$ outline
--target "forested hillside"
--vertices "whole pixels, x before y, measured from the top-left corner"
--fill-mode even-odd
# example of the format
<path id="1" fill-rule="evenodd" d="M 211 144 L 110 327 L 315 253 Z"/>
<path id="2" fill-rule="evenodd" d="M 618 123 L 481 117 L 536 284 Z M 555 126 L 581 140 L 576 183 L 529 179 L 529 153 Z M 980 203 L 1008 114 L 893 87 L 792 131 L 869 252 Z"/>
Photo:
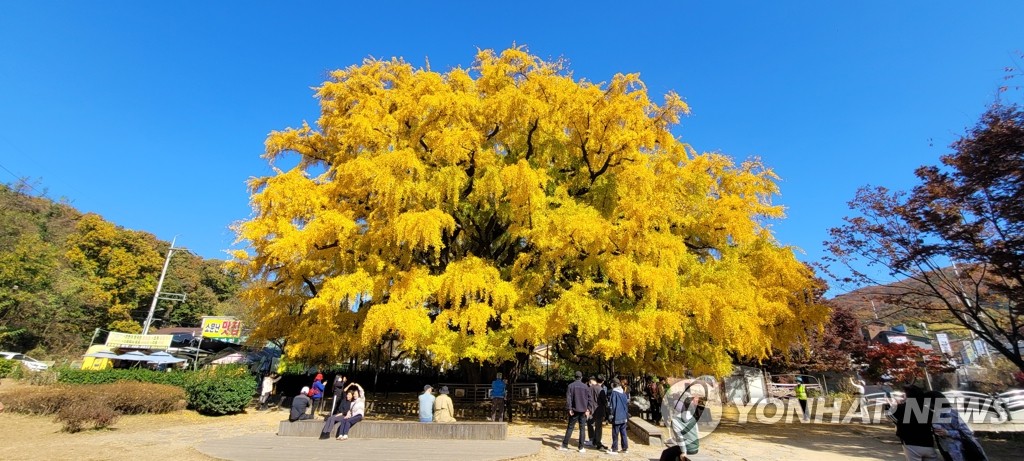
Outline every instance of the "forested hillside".
<path id="1" fill-rule="evenodd" d="M 169 244 L 146 232 L 125 229 L 92 213 L 82 213 L 68 205 L 33 196 L 26 187 L 0 185 L 0 349 L 34 352 L 40 355 L 60 355 L 78 353 L 88 343 L 96 328 L 133 333 L 139 332 L 148 310 Z M 174 252 L 163 289 L 163 293 L 184 293 L 187 297 L 184 302 L 160 301 L 154 326 L 198 326 L 203 315 L 238 313 L 237 291 L 239 286 L 238 278 L 224 270 L 220 260 L 204 259 L 187 252 Z"/>

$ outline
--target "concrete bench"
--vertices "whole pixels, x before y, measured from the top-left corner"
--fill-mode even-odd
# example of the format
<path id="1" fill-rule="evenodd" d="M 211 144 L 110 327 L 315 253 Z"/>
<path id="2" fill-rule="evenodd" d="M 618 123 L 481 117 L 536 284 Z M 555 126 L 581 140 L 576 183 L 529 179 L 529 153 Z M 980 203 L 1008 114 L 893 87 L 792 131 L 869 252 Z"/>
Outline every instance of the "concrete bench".
<path id="1" fill-rule="evenodd" d="M 635 416 L 628 419 L 627 426 L 627 430 L 637 438 L 639 442 L 649 445 L 660 446 L 664 445 L 662 437 L 663 433 L 662 428 L 643 419 L 642 417 Z"/>
<path id="2" fill-rule="evenodd" d="M 507 422 L 480 422 L 476 421 L 447 423 L 422 423 L 415 421 L 395 421 L 363 420 L 352 427 L 348 434 L 353 438 L 396 439 L 446 439 L 469 440 L 505 440 L 507 435 Z M 284 421 L 280 422 L 277 436 L 287 436 L 318 437 L 326 421 L 319 419 L 292 422 Z"/>

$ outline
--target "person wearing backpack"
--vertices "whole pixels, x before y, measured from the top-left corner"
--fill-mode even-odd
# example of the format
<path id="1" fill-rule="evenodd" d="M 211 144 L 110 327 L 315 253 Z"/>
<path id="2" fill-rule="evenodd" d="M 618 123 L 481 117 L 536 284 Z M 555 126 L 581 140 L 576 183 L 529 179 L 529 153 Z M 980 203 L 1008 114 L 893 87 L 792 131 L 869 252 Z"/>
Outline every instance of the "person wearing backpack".
<path id="1" fill-rule="evenodd" d="M 313 402 L 311 414 L 315 415 L 320 409 L 322 402 L 325 386 L 323 383 L 323 375 L 318 372 L 310 388 L 308 396 L 309 395 Z"/>

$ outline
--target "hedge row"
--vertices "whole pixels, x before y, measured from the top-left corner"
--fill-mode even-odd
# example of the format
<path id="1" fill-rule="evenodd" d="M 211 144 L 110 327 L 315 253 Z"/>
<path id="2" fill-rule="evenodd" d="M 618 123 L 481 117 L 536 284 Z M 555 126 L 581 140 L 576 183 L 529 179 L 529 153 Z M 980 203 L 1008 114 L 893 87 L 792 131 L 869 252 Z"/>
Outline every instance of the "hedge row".
<path id="1" fill-rule="evenodd" d="M 94 428 L 103 428 L 112 425 L 120 415 L 130 414 L 164 413 L 184 409 L 186 393 L 178 387 L 161 384 L 126 382 L 117 384 L 36 386 L 17 389 L 4 394 L 5 410 L 13 412 L 40 415 L 55 415 L 56 421 L 63 423 L 63 430 L 70 432 L 77 432 L 90 425 Z"/>
<path id="2" fill-rule="evenodd" d="M 219 367 L 197 371 L 171 372 L 160 372 L 143 369 L 116 369 L 95 371 L 66 369 L 59 372 L 58 378 L 59 382 L 69 384 L 108 384 L 120 382 L 141 382 L 175 386 L 185 391 L 188 407 L 204 414 L 221 415 L 242 412 L 251 401 L 257 386 L 255 378 L 250 375 L 244 367 Z"/>
<path id="3" fill-rule="evenodd" d="M 196 372 L 162 372 L 146 369 L 116 369 L 100 370 L 60 369 L 58 377 L 58 382 L 69 384 L 107 384 L 117 382 L 140 382 L 171 385 L 176 387 L 185 388 L 187 380 Z"/>

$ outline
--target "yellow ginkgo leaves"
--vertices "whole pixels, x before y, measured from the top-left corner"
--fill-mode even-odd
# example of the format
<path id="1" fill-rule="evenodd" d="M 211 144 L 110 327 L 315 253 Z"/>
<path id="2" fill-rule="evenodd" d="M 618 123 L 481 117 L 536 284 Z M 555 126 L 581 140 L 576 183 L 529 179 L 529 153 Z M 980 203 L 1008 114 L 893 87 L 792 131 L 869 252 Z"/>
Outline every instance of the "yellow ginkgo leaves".
<path id="1" fill-rule="evenodd" d="M 689 107 L 673 92 L 659 105 L 652 102 L 637 74 L 617 75 L 603 85 L 574 79 L 559 62 L 546 62 L 518 47 L 500 52 L 480 51 L 472 68 L 441 73 L 415 68 L 400 59 L 372 60 L 336 72 L 317 90 L 322 113 L 316 125 L 270 133 L 266 146 L 269 161 L 290 153 L 301 158 L 293 169 L 250 181 L 254 216 L 236 227 L 239 239 L 250 246 L 233 260 L 250 282 L 245 297 L 255 307 L 257 339 L 285 339 L 289 357 L 314 362 L 330 362 L 386 342 L 443 364 L 464 359 L 502 361 L 542 344 L 578 358 L 604 359 L 651 370 L 726 372 L 732 356 L 761 357 L 775 347 L 797 341 L 823 320 L 824 310 L 804 301 L 813 277 L 788 248 L 778 245 L 762 222 L 783 214 L 770 200 L 777 191 L 774 174 L 755 160 L 737 165 L 721 154 L 698 154 L 669 131 Z"/>

